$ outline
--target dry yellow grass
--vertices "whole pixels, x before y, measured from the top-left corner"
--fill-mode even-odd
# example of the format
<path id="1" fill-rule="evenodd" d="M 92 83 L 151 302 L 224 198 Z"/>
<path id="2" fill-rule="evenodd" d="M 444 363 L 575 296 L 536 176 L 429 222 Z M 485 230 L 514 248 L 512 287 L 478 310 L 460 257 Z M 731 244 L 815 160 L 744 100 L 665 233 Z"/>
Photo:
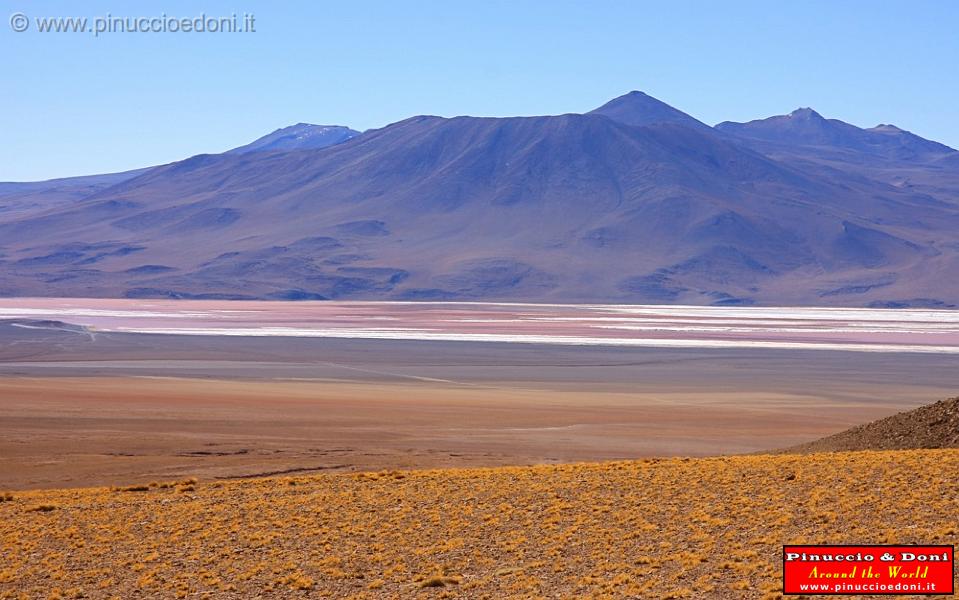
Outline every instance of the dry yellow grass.
<path id="1" fill-rule="evenodd" d="M 905 451 L 660 460 L 537 467 L 367 473 L 212 483 L 181 482 L 130 494 L 102 489 L 20 492 L 0 505 L 0 598 L 334 597 L 339 598 L 779 598 L 782 543 L 956 543 L 959 512 L 959 450 Z"/>

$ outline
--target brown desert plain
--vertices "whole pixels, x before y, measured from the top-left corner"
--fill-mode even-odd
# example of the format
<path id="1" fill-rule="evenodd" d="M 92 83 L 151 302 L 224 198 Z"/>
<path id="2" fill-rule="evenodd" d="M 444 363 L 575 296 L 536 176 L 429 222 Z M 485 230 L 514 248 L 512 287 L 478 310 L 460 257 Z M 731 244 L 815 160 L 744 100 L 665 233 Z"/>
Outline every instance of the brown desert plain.
<path id="1" fill-rule="evenodd" d="M 618 322 L 617 341 L 606 343 L 611 307 L 583 309 L 531 307 L 328 304 L 322 317 L 309 317 L 311 303 L 195 303 L 4 300 L 0 307 L 0 483 L 0 598 L 260 597 L 665 598 L 779 598 L 779 545 L 798 541 L 954 543 L 959 512 L 958 451 L 930 449 L 813 454 L 769 454 L 956 394 L 956 327 L 933 314 L 885 311 L 821 314 L 722 312 L 692 315 L 662 307 Z"/>

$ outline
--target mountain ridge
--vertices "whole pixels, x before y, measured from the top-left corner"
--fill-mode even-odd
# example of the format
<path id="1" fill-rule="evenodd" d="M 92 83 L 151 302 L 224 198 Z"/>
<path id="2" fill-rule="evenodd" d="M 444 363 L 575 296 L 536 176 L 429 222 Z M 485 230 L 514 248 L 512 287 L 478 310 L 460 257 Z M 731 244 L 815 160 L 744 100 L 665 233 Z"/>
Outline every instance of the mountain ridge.
<path id="1" fill-rule="evenodd" d="M 587 113 L 537 117 L 413 117 L 321 147 L 274 149 L 308 124 L 280 129 L 249 145 L 260 151 L 199 155 L 148 170 L 61 207 L 13 215 L 0 211 L 0 266 L 6 276 L 0 287 L 3 295 L 93 295 L 139 297 L 429 299 L 739 304 L 793 304 L 873 306 L 952 306 L 959 302 L 959 285 L 941 283 L 959 272 L 959 190 L 947 176 L 949 152 L 901 159 L 848 145 L 863 136 L 899 136 L 898 130 L 873 132 L 825 119 L 810 109 L 795 111 L 788 134 L 835 144 L 838 155 L 887 166 L 882 175 L 840 160 L 828 162 L 803 143 L 783 144 L 790 152 L 771 152 L 756 133 L 715 129 L 641 92 L 631 92 Z M 915 186 L 888 177 L 890 160 L 912 178 L 926 178 Z M 760 135 L 780 135 L 781 119 L 760 127 Z"/>
<path id="2" fill-rule="evenodd" d="M 911 160 L 932 154 L 949 154 L 957 151 L 947 146 L 921 137 L 894 125 L 884 124 L 871 128 L 860 128 L 837 119 L 827 119 L 811 108 L 799 108 L 786 115 L 779 115 L 743 123 L 727 121 L 717 124 L 716 130 L 736 136 L 760 141 L 790 145 L 833 146 L 900 160 Z"/>

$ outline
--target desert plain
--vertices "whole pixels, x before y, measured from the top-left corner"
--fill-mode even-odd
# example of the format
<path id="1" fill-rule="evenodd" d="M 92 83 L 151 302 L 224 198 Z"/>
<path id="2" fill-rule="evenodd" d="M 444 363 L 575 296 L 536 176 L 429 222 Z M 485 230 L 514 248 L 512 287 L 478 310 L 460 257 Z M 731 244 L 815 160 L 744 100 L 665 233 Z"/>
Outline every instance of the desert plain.
<path id="1" fill-rule="evenodd" d="M 318 303 L 7 299 L 0 307 L 0 490 L 128 484 L 192 477 L 210 480 L 276 475 L 390 469 L 523 465 L 762 452 L 798 444 L 954 394 L 958 326 L 935 312 L 819 309 L 766 309 L 417 303 Z"/>

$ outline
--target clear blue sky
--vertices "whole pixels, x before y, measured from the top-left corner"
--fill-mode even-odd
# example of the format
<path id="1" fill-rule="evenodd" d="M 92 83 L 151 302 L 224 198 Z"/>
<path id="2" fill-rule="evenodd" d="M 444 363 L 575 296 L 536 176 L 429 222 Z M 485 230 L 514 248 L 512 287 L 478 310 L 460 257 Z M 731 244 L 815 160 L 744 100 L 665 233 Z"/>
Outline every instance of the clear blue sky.
<path id="1" fill-rule="evenodd" d="M 3 86 L 0 96 L 0 181 L 36 179 L 123 170 L 231 148 L 295 121 L 346 125 L 359 129 L 378 127 L 414 114 L 527 115 L 585 111 L 629 90 L 640 89 L 709 123 L 765 117 L 805 106 L 864 127 L 886 121 L 959 148 L 959 1 L 719 1 L 557 0 L 278 2 L 57 2 L 0 0 L 4 10 L 0 22 Z M 256 33 L 118 33 L 101 35 L 62 33 L 12 32 L 8 19 L 17 11 L 30 18 L 52 16 L 178 16 L 255 14 Z"/>

